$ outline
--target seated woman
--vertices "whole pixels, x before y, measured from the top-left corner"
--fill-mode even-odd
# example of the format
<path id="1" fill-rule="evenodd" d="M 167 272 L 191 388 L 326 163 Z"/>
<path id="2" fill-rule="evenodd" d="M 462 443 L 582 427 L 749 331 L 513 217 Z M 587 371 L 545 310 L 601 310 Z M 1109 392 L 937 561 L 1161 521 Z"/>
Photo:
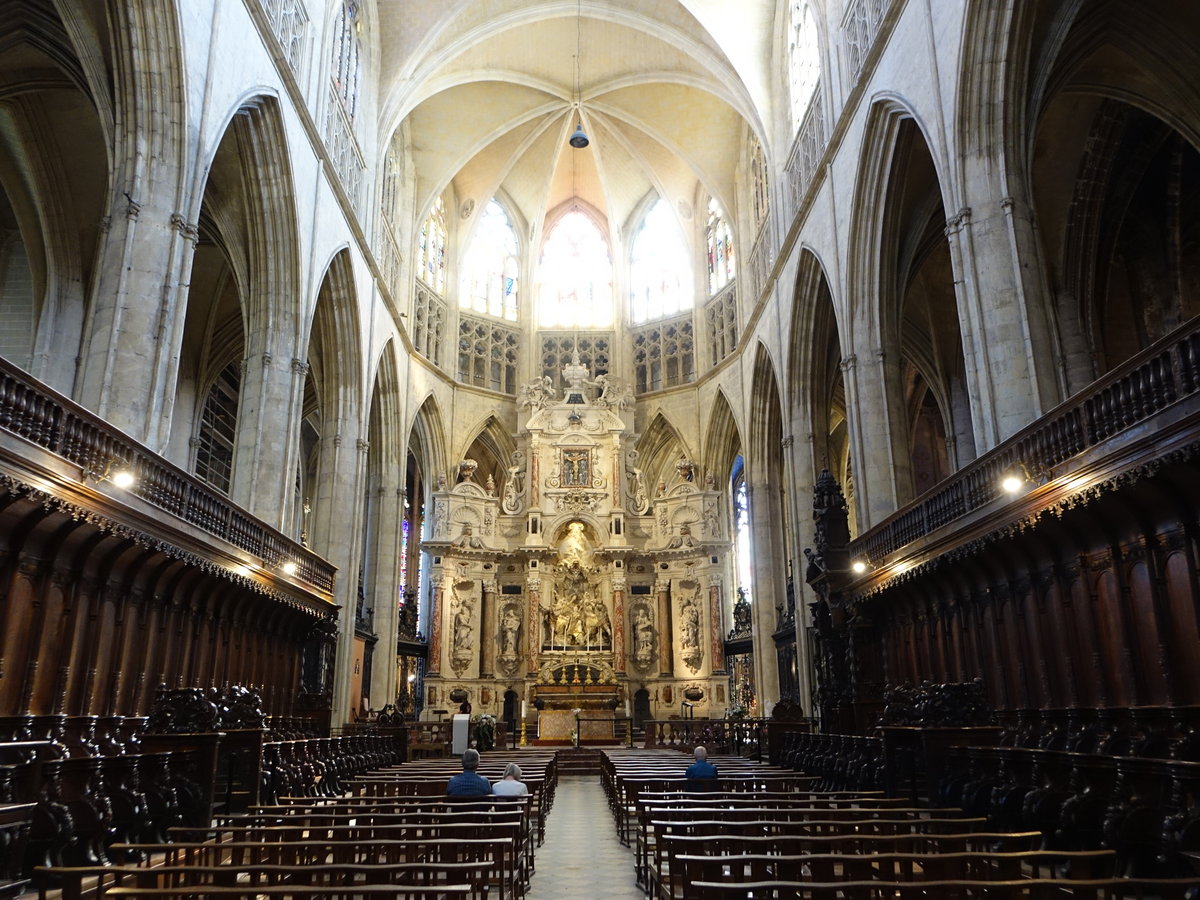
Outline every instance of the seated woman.
<path id="1" fill-rule="evenodd" d="M 527 786 L 521 781 L 522 771 L 516 763 L 509 763 L 505 768 L 502 779 L 497 781 L 493 786 L 493 794 L 500 796 L 522 796 L 528 794 Z"/>

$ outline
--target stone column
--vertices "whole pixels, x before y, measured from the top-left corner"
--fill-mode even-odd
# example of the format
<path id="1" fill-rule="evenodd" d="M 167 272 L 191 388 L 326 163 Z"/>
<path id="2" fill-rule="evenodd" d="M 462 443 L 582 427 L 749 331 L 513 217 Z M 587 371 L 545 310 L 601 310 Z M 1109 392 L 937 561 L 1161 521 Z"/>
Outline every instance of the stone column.
<path id="1" fill-rule="evenodd" d="M 720 573 L 710 573 L 707 577 L 708 583 L 711 644 L 712 675 L 726 674 L 724 651 L 724 620 L 722 611 L 721 594 L 722 577 Z"/>
<path id="2" fill-rule="evenodd" d="M 375 544 L 368 552 L 370 589 L 377 599 L 374 611 L 374 624 L 379 643 L 372 657 L 371 690 L 371 706 L 376 709 L 395 700 L 399 692 L 395 655 L 399 626 L 398 607 L 401 559 L 400 552 L 405 493 L 402 482 L 404 471 L 398 466 L 384 466 L 381 473 L 384 480 L 377 490 L 377 505 Z M 414 567 L 412 578 L 416 579 L 417 572 Z"/>
<path id="3" fill-rule="evenodd" d="M 625 601 L 626 581 L 624 570 L 615 570 L 612 576 L 613 602 L 613 616 L 612 620 L 614 665 L 615 671 L 618 675 L 624 675 L 626 671 L 625 612 Z"/>
<path id="4" fill-rule="evenodd" d="M 757 481 L 747 484 L 753 554 L 753 590 L 751 604 L 754 633 L 753 637 L 756 689 L 760 704 L 760 715 L 768 715 L 767 704 L 773 704 L 779 700 L 778 656 L 773 636 L 778 624 L 776 606 L 786 603 L 785 564 L 782 553 L 783 537 L 780 532 L 784 519 L 780 494 L 768 481 Z"/>
<path id="5" fill-rule="evenodd" d="M 851 444 L 860 532 L 884 519 L 912 497 L 911 459 L 908 452 L 906 431 L 907 423 L 901 390 L 898 353 L 888 354 L 883 348 L 877 347 L 869 350 L 873 365 L 868 365 L 852 353 L 843 360 L 844 380 L 850 417 Z"/>
<path id="6" fill-rule="evenodd" d="M 442 658 L 442 614 L 444 597 L 445 575 L 439 570 L 431 575 L 430 582 L 432 591 L 431 606 L 431 621 L 426 676 L 439 676 Z"/>
<path id="7" fill-rule="evenodd" d="M 495 670 L 496 640 L 498 629 L 496 625 L 496 595 L 498 591 L 498 582 L 494 579 L 483 581 L 480 620 L 480 678 L 492 678 Z"/>
<path id="8" fill-rule="evenodd" d="M 526 583 L 526 590 L 529 598 L 527 628 L 528 638 L 528 675 L 536 680 L 540 653 L 541 622 L 540 617 L 540 576 L 535 573 L 527 574 Z"/>
<path id="9" fill-rule="evenodd" d="M 236 503 L 286 534 L 293 535 L 293 516 L 300 409 L 308 366 L 304 361 L 293 357 L 287 340 L 277 338 L 273 344 L 267 343 L 268 336 L 258 337 L 251 332 L 247 336 L 247 356 L 245 360 L 235 439 L 235 461 L 230 496 Z"/>
<path id="10" fill-rule="evenodd" d="M 658 579 L 655 586 L 658 600 L 660 676 L 670 676 L 674 675 L 673 660 L 673 620 L 670 597 L 670 583 L 668 578 L 663 577 Z"/>

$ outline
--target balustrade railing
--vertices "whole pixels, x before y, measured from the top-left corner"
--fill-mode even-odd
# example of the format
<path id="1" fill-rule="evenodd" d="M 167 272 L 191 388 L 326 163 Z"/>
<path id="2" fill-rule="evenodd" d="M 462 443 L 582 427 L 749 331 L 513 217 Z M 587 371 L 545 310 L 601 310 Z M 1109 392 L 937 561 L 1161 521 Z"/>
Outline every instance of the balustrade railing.
<path id="1" fill-rule="evenodd" d="M 866 59 L 878 35 L 879 29 L 890 0 L 857 0 L 849 6 L 843 20 L 842 29 L 848 64 L 850 69 L 849 80 L 852 83 L 858 79 Z"/>
<path id="2" fill-rule="evenodd" d="M 743 271 L 749 290 L 744 299 L 751 304 L 756 304 L 767 281 L 767 276 L 775 258 L 774 242 L 771 237 L 772 231 L 771 215 L 769 212 L 764 218 L 753 246 L 748 256 Z"/>
<path id="3" fill-rule="evenodd" d="M 354 134 L 352 124 L 336 92 L 331 90 L 327 103 L 325 136 L 326 148 L 332 165 L 355 211 L 361 214 L 361 187 L 365 172 L 365 164 Z"/>
<path id="4" fill-rule="evenodd" d="M 164 460 L 74 402 L 43 385 L 7 361 L 0 358 L 0 427 L 80 467 L 82 479 L 102 479 L 120 468 L 129 471 L 136 479 L 129 492 L 163 511 L 262 560 L 270 568 L 287 559 L 298 566 L 294 576 L 326 592 L 333 592 L 335 567 L 246 512 L 217 491 L 181 469 Z"/>
<path id="5" fill-rule="evenodd" d="M 308 22 L 307 16 L 303 3 L 298 0 L 262 0 L 262 4 L 274 35 L 279 42 L 289 66 L 296 75 L 300 74 L 303 58 L 303 52 Z"/>
<path id="6" fill-rule="evenodd" d="M 1200 386 L 1200 319 L 1196 319 L 1172 333 L 1062 404 L 1031 425 L 940 483 L 935 489 L 862 535 L 851 544 L 851 556 L 879 562 L 900 548 L 994 501 L 1004 493 L 1000 483 L 1010 474 L 1048 482 L 1055 467 L 1133 427 L 1197 391 Z"/>
<path id="7" fill-rule="evenodd" d="M 827 142 L 821 85 L 818 81 L 812 99 L 799 128 L 784 170 L 784 178 L 787 191 L 789 222 L 797 213 L 803 199 L 817 172 L 817 167 Z"/>
<path id="8" fill-rule="evenodd" d="M 696 719 L 648 720 L 644 722 L 644 748 L 649 749 L 674 749 L 689 753 L 697 746 L 704 746 L 710 753 L 739 755 L 762 760 L 766 758 L 768 742 L 768 719 L 756 718 L 728 719 Z"/>

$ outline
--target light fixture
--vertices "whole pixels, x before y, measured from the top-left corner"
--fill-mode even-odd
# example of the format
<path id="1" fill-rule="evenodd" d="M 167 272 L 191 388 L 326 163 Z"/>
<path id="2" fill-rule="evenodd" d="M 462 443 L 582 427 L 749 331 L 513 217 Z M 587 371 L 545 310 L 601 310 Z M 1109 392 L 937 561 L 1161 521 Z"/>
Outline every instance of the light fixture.
<path id="1" fill-rule="evenodd" d="M 113 473 L 110 479 L 115 486 L 122 489 L 129 489 L 135 484 L 136 480 L 135 476 L 127 470 L 122 469 Z"/>
<path id="2" fill-rule="evenodd" d="M 568 140 L 570 146 L 576 149 L 586 148 L 589 144 L 589 139 L 583 129 L 581 118 L 580 67 L 581 35 L 581 0 L 577 1 L 577 42 L 576 53 L 574 57 L 574 97 L 577 116 L 577 127 Z"/>
<path id="3" fill-rule="evenodd" d="M 298 569 L 297 564 L 293 561 L 289 560 L 282 564 L 281 568 L 284 573 L 290 576 L 295 575 Z"/>
<path id="4" fill-rule="evenodd" d="M 855 560 L 852 564 L 851 569 L 857 574 L 862 574 L 866 571 L 868 567 L 866 562 L 862 560 Z"/>
<path id="5" fill-rule="evenodd" d="M 1006 493 L 1013 494 L 1019 492 L 1024 482 L 1023 478 L 1013 475 L 1009 475 L 1002 480 L 1001 487 Z"/>

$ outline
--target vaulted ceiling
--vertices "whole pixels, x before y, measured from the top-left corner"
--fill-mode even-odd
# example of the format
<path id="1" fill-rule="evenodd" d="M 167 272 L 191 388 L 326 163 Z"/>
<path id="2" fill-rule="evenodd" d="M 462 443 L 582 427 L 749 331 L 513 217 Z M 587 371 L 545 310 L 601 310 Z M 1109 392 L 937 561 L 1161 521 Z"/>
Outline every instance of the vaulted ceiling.
<path id="1" fill-rule="evenodd" d="M 732 212 L 734 176 L 746 127 L 762 136 L 774 87 L 769 76 L 776 35 L 776 0 L 476 0 L 378 0 L 381 131 L 385 137 L 406 123 L 417 175 L 417 207 L 423 211 L 448 184 L 453 186 L 463 224 L 468 225 L 499 192 L 530 234 L 537 234 L 546 215 L 576 197 L 608 220 L 611 235 L 627 235 L 644 200 L 653 191 L 667 199 L 683 223 L 693 215 L 699 184 Z M 571 149 L 567 139 L 580 121 L 592 142 L 583 150 Z"/>

